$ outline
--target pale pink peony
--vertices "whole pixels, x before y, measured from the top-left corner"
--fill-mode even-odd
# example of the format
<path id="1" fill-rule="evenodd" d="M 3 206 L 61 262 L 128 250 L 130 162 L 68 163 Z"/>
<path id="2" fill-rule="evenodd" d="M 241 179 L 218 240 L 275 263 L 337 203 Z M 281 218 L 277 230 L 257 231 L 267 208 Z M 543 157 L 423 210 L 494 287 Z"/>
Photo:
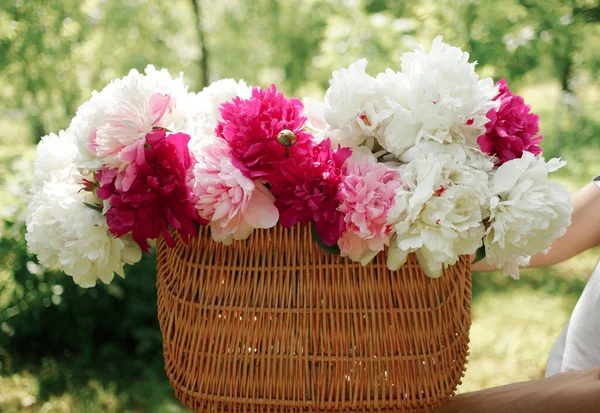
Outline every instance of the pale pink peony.
<path id="1" fill-rule="evenodd" d="M 364 265 L 371 261 L 379 251 L 382 251 L 389 242 L 391 229 L 388 223 L 388 211 L 394 204 L 396 189 L 402 184 L 397 170 L 391 168 L 382 163 L 377 163 L 377 160 L 369 150 L 363 147 L 359 153 L 356 149 L 354 155 L 346 161 L 343 170 L 345 176 L 340 188 L 342 202 L 337 210 L 344 214 L 346 229 L 338 243 L 342 256 L 346 256 L 355 261 L 359 261 Z"/>
<path id="2" fill-rule="evenodd" d="M 148 66 L 143 74 L 134 69 L 125 77 L 113 81 L 79 108 L 77 116 L 72 122 L 70 127 L 74 132 L 81 153 L 77 160 L 79 166 L 97 170 L 105 168 L 116 169 L 120 175 L 116 183 L 118 191 L 128 191 L 145 163 L 146 138 L 155 128 L 163 128 L 176 132 L 187 131 L 190 124 L 190 114 L 187 105 L 187 89 L 182 78 L 172 78 L 166 70 L 157 70 L 152 66 Z"/>
<path id="3" fill-rule="evenodd" d="M 197 148 L 195 154 L 197 161 L 190 184 L 194 197 L 194 202 L 200 216 L 209 221 L 213 240 L 229 244 L 234 240 L 242 240 L 247 238 L 255 228 L 271 228 L 277 223 L 279 216 L 278 211 L 274 204 L 274 198 L 262 184 L 247 177 L 233 164 L 229 146 L 226 141 L 220 138 L 216 138 Z"/>
<path id="4" fill-rule="evenodd" d="M 95 150 L 96 155 L 107 160 L 107 165 L 119 168 L 119 177 L 117 181 L 117 189 L 127 191 L 135 180 L 141 166 L 145 164 L 145 157 L 146 135 L 152 131 L 159 124 L 166 111 L 171 100 L 170 96 L 155 93 L 149 97 L 147 102 L 143 102 L 141 96 L 137 106 L 133 104 L 123 104 L 121 108 L 106 116 L 106 123 L 90 135 L 89 149 Z"/>
<path id="5" fill-rule="evenodd" d="M 509 89 L 504 78 L 498 82 L 499 94 L 493 99 L 502 103 L 499 110 L 491 109 L 487 114 L 489 121 L 486 125 L 486 133 L 478 138 L 477 142 L 483 152 L 497 156 L 500 165 L 510 160 L 522 157 L 524 150 L 538 156 L 542 151 L 539 145 L 544 136 L 536 136 L 539 132 L 539 115 L 530 112 L 530 106 L 525 104 L 524 100 L 521 96 L 513 95 Z"/>

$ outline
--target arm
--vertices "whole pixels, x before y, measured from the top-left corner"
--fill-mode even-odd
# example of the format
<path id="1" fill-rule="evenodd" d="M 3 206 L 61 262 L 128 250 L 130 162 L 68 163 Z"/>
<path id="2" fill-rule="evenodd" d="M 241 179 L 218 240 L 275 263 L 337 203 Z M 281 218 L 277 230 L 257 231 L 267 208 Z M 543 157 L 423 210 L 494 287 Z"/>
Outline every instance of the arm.
<path id="1" fill-rule="evenodd" d="M 573 196 L 572 203 L 573 208 L 572 218 L 572 222 L 565 235 L 554 241 L 550 250 L 547 254 L 539 254 L 532 257 L 530 266 L 534 267 L 539 266 L 552 265 L 568 259 L 586 250 L 595 246 L 600 245 L 600 187 L 595 183 L 590 183 Z M 493 271 L 497 269 L 483 260 L 471 266 L 473 271 Z"/>
<path id="2" fill-rule="evenodd" d="M 458 395 L 450 399 L 446 405 L 439 409 L 435 410 L 435 413 L 468 413 L 475 412 L 498 413 L 575 413 L 596 411 L 600 403 L 600 367 L 580 372 L 572 372 L 556 375 L 549 378 L 514 384 Z"/>

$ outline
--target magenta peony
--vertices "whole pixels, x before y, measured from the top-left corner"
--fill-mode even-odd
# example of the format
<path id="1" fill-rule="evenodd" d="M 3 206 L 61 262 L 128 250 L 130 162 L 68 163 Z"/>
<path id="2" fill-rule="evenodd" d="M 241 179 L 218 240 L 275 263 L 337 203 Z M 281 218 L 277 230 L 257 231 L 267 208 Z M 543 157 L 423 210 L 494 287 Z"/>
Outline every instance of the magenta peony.
<path id="1" fill-rule="evenodd" d="M 376 254 L 384 249 L 389 242 L 391 228 L 388 224 L 388 212 L 395 202 L 396 189 L 401 186 L 401 182 L 398 171 L 389 167 L 382 163 L 377 163 L 377 160 L 369 150 L 363 147 L 359 152 L 355 151 L 352 157 L 346 161 L 343 170 L 345 176 L 340 186 L 341 203 L 338 209 L 344 216 L 346 229 L 338 242 L 342 256 L 347 256 L 354 261 L 359 261 L 364 265 L 371 261 Z"/>
<path id="2" fill-rule="evenodd" d="M 501 79 L 498 83 L 499 87 L 499 93 L 493 100 L 500 100 L 501 105 L 498 111 L 491 109 L 487 114 L 489 121 L 486 125 L 486 133 L 478 138 L 477 142 L 483 152 L 497 156 L 500 165 L 515 158 L 521 158 L 524 151 L 532 152 L 535 156 L 543 151 L 539 145 L 543 136 L 536 136 L 539 131 L 539 115 L 530 112 L 530 106 L 525 104 L 524 99 L 520 96 L 513 95 L 508 88 L 505 80 Z"/>
<path id="3" fill-rule="evenodd" d="M 268 90 L 254 88 L 250 99 L 235 98 L 230 102 L 223 104 L 221 109 L 222 121 L 217 125 L 216 134 L 227 141 L 231 149 L 231 154 L 236 166 L 247 176 L 252 179 L 267 177 L 278 169 L 279 165 L 286 160 L 286 147 L 277 141 L 278 134 L 284 130 L 289 130 L 295 135 L 295 145 L 287 148 L 292 154 L 301 146 L 311 140 L 311 135 L 302 129 L 306 118 L 302 116 L 303 108 L 301 101 L 295 98 L 286 99 L 283 94 L 278 93 L 274 84 Z"/>
<path id="4" fill-rule="evenodd" d="M 330 141 L 327 139 L 318 144 L 299 145 L 296 152 L 282 164 L 277 172 L 272 175 L 272 191 L 277 197 L 275 204 L 280 211 L 280 224 L 285 227 L 290 227 L 299 222 L 305 224 L 314 220 L 316 231 L 326 245 L 334 246 L 345 229 L 344 215 L 337 209 L 340 204 L 339 186 L 343 178 L 341 170 L 344 163 L 351 154 L 350 148 L 340 148 L 336 151 L 332 150 Z"/>
<path id="5" fill-rule="evenodd" d="M 200 147 L 196 152 L 197 163 L 194 168 L 190 183 L 194 196 L 194 203 L 200 216 L 209 221 L 212 236 L 215 241 L 229 244 L 234 240 L 245 240 L 255 228 L 271 228 L 277 223 L 279 216 L 278 210 L 273 203 L 275 199 L 263 185 L 248 178 L 237 168 L 233 164 L 227 142 L 220 138 L 216 138 Z"/>
<path id="6" fill-rule="evenodd" d="M 195 236 L 196 232 L 195 222 L 205 223 L 198 215 L 192 201 L 192 194 L 187 185 L 188 171 L 193 163 L 188 148 L 189 136 L 183 133 L 167 134 L 164 129 L 157 129 L 147 134 L 144 155 L 145 162 L 139 166 L 135 177 L 128 190 L 124 191 L 117 184 L 120 174 L 115 170 L 106 168 L 98 174 L 101 185 L 97 193 L 101 199 L 110 200 L 110 208 L 106 215 L 110 232 L 118 238 L 130 232 L 133 238 L 146 253 L 149 249 L 148 239 L 156 239 L 161 233 L 169 246 L 174 247 L 175 243 L 168 231 L 169 225 L 178 231 L 183 241 L 187 242 L 189 236 Z"/>

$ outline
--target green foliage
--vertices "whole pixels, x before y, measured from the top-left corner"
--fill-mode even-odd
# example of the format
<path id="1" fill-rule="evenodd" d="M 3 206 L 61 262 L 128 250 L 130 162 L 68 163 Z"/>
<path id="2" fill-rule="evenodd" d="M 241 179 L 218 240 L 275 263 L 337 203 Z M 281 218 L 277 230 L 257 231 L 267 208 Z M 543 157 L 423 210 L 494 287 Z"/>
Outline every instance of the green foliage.
<path id="1" fill-rule="evenodd" d="M 214 51 L 210 64 L 212 80 L 227 77 L 242 78 L 253 84 L 266 86 L 274 82 L 287 93 L 294 93 L 302 86 L 314 80 L 315 75 L 310 67 L 315 56 L 327 25 L 327 16 L 335 11 L 329 2 L 313 0 L 292 0 L 288 1 L 268 0 L 245 1 L 225 0 L 213 4 L 203 3 L 205 12 L 203 21 L 207 34 L 208 49 Z"/>
<path id="2" fill-rule="evenodd" d="M 65 128 L 81 102 L 88 98 L 93 89 L 100 89 L 112 78 L 125 75 L 131 68 L 143 69 L 149 62 L 159 66 L 168 66 L 175 74 L 185 68 L 188 75 L 197 76 L 197 70 L 189 64 L 197 59 L 197 51 L 193 46 L 193 37 L 189 30 L 177 31 L 182 24 L 189 27 L 192 21 L 187 3 L 172 4 L 155 0 L 146 2 L 131 1 L 66 0 L 36 1 L 6 0 L 0 10 L 0 57 L 0 114 L 5 111 L 11 118 L 24 120 L 30 128 L 30 135 L 34 141 L 51 131 Z"/>
<path id="3" fill-rule="evenodd" d="M 157 376 L 160 367 L 145 370 L 143 377 L 124 383 L 113 382 L 99 369 L 88 372 L 88 377 L 83 376 L 79 371 L 72 370 L 72 363 L 67 364 L 48 358 L 43 360 L 42 365 L 39 371 L 22 370 L 17 373 L 0 376 L 0 388 L 2 388 L 2 397 L 0 401 L 0 408 L 3 413 L 16 413 L 29 412 L 52 413 L 78 412 L 93 413 L 178 413 L 191 412 L 174 398 L 169 384 L 161 377 Z M 48 394 L 47 387 L 52 383 L 57 383 L 62 391 Z"/>
<path id="4" fill-rule="evenodd" d="M 162 337 L 157 323 L 155 258 L 153 254 L 146 255 L 134 268 L 128 268 L 125 279 L 116 280 L 108 286 L 100 285 L 93 289 L 83 289 L 75 285 L 70 277 L 58 272 L 47 270 L 38 265 L 35 257 L 27 251 L 24 221 L 26 203 L 10 200 L 11 196 L 20 196 L 27 200 L 26 188 L 31 176 L 31 163 L 24 161 L 16 161 L 5 167 L 0 177 L 4 188 L 1 199 L 13 201 L 3 206 L 0 234 L 0 375 L 7 375 L 33 365 L 37 371 L 38 379 L 35 395 L 35 401 L 47 401 L 69 391 L 78 391 L 77 411 L 89 411 L 79 404 L 88 400 L 95 405 L 108 393 L 111 401 L 123 387 L 128 388 L 127 399 L 118 405 L 140 405 L 151 410 L 152 405 L 163 406 L 167 402 L 172 403 L 172 395 L 162 367 Z M 145 388 L 150 385 L 159 388 L 162 400 L 147 397 Z M 144 385 L 134 385 L 142 376 Z M 0 408 L 11 407 L 0 402 Z M 119 409 L 98 411 L 123 411 Z"/>
<path id="5" fill-rule="evenodd" d="M 368 57 L 373 74 L 387 67 L 398 68 L 400 54 L 441 33 L 449 42 L 465 48 L 478 60 L 483 74 L 507 78 L 510 84 L 519 86 L 550 77 L 573 93 L 589 85 L 600 68 L 600 58 L 595 48 L 600 41 L 599 9 L 592 0 L 509 0 L 501 2 L 489 0 L 423 0 L 415 3 L 384 0 L 272 0 L 238 1 L 179 0 L 175 1 L 91 0 L 39 1 L 7 0 L 0 13 L 0 118 L 27 125 L 29 138 L 34 141 L 44 134 L 66 127 L 79 104 L 88 98 L 92 89 L 100 89 L 112 78 L 123 75 L 131 68 L 142 69 L 149 63 L 168 68 L 175 74 L 183 70 L 193 90 L 202 84 L 200 59 L 204 50 L 211 80 L 225 77 L 244 78 L 251 84 L 264 85 L 275 83 L 287 93 L 320 97 L 326 88 L 331 71 L 347 65 L 360 57 Z M 205 45 L 200 44 L 194 4 L 198 6 L 199 20 Z M 14 140 L 9 131 L 0 131 L 0 138 Z"/>
<path id="6" fill-rule="evenodd" d="M 562 83 L 565 90 L 569 89 L 568 83 L 575 75 L 575 71 L 580 70 L 595 73 L 598 69 L 598 55 L 589 49 L 600 40 L 599 19 L 592 2 L 587 0 L 576 0 L 569 2 L 562 0 L 510 0 L 506 1 L 426 0 L 418 3 L 414 10 L 421 20 L 430 22 L 424 29 L 431 37 L 436 33 L 444 34 L 449 41 L 463 47 L 495 76 L 501 76 L 511 80 L 517 80 L 529 74 L 540 75 L 540 71 L 555 78 Z"/>
<path id="7" fill-rule="evenodd" d="M 157 330 L 156 311 L 155 265 L 153 255 L 147 255 L 135 268 L 135 273 L 128 269 L 126 280 L 116 280 L 109 286 L 99 285 L 94 289 L 83 289 L 76 286 L 70 278 L 59 272 L 46 270 L 38 265 L 35 256 L 27 251 L 24 220 L 26 203 L 18 203 L 15 208 L 5 208 L 0 227 L 0 323 L 5 334 L 0 335 L 0 348 L 38 358 L 49 355 L 80 354 L 87 358 L 106 361 L 108 366 L 113 355 L 120 352 L 141 358 L 149 356 L 148 352 L 153 352 L 155 357 L 160 343 L 160 335 Z M 17 193 L 26 194 L 27 171 L 32 168 L 15 161 L 4 176 L 5 184 Z"/>

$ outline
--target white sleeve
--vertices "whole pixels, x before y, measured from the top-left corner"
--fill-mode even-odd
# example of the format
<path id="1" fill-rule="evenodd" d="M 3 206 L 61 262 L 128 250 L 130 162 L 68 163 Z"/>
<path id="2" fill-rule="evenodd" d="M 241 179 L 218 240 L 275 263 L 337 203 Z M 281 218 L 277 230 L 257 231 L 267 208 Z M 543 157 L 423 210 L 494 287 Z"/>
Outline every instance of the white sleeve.
<path id="1" fill-rule="evenodd" d="M 546 377 L 562 372 L 588 369 L 600 365 L 600 263 L 599 261 L 576 306 L 566 327 L 556 341 L 550 352 L 546 369 Z M 600 175 L 593 179 L 600 189 Z"/>
<path id="2" fill-rule="evenodd" d="M 600 267 L 600 263 L 595 269 L 573 311 L 571 318 L 567 327 L 561 366 L 561 372 L 589 369 L 600 365 L 600 316 Z"/>
<path id="3" fill-rule="evenodd" d="M 562 366 L 566 343 L 566 338 L 569 326 L 568 322 L 566 326 L 563 330 L 555 342 L 550 351 L 547 363 L 545 372 L 545 376 L 548 377 L 561 373 Z"/>

